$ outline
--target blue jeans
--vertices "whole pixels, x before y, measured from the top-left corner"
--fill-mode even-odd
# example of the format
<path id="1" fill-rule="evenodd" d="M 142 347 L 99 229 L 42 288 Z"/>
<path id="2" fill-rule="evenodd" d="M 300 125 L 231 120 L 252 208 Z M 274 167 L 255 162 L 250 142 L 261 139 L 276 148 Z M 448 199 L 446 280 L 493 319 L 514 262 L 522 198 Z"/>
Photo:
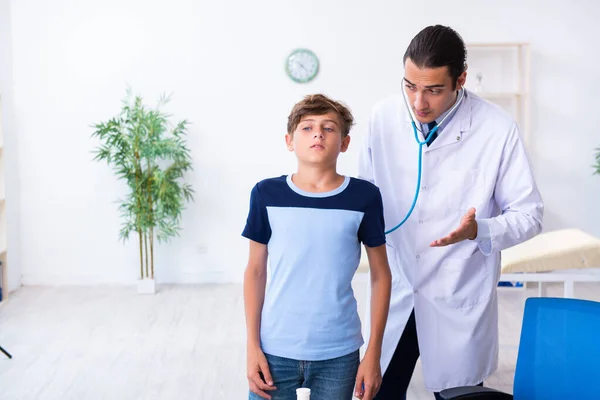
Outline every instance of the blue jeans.
<path id="1" fill-rule="evenodd" d="M 296 400 L 296 388 L 311 388 L 310 400 L 352 400 L 356 381 L 356 377 L 360 361 L 359 350 L 338 358 L 320 361 L 299 361 L 265 354 L 276 390 L 267 392 L 274 400 Z M 251 392 L 249 394 L 249 400 L 258 400 L 263 398 Z"/>

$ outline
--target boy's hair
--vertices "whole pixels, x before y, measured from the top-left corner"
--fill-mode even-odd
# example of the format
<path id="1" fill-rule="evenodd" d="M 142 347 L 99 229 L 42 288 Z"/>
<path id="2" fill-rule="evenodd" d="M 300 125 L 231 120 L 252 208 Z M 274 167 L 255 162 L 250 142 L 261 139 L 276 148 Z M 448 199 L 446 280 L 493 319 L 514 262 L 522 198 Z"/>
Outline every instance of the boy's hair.
<path id="1" fill-rule="evenodd" d="M 449 27 L 440 25 L 433 25 L 425 28 L 416 35 L 410 43 L 404 55 L 404 63 L 410 58 L 413 63 L 420 68 L 427 68 L 448 67 L 449 73 L 455 87 L 458 77 L 466 70 L 466 49 L 463 40 L 459 34 Z"/>
<path id="2" fill-rule="evenodd" d="M 303 100 L 297 103 L 293 108 L 288 118 L 288 122 L 287 129 L 289 134 L 293 134 L 303 117 L 310 115 L 323 115 L 330 112 L 336 113 L 338 117 L 342 134 L 342 138 L 347 137 L 354 122 L 354 119 L 349 109 L 341 103 L 333 100 L 322 94 L 306 95 Z"/>

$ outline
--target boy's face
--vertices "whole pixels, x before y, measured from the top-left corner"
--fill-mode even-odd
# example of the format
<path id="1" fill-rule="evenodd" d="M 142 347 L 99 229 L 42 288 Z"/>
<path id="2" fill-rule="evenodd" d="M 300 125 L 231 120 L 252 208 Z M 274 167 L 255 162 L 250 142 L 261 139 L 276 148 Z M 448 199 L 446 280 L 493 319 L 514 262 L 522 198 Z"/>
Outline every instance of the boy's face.
<path id="1" fill-rule="evenodd" d="M 341 127 L 338 115 L 333 111 L 323 115 L 308 115 L 303 117 L 293 133 L 286 135 L 286 141 L 288 149 L 295 152 L 298 159 L 301 162 L 317 165 L 330 166 L 336 164 L 339 153 L 347 151 L 350 141 L 350 135 L 342 138 Z"/>

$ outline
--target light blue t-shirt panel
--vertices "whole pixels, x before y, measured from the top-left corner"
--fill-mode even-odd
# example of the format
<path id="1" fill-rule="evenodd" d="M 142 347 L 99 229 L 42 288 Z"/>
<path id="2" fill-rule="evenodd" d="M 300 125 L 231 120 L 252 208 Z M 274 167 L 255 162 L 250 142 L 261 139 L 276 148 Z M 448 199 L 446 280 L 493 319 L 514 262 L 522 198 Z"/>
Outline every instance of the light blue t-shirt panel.
<path id="1" fill-rule="evenodd" d="M 250 209 L 243 236 L 268 245 L 269 259 L 269 273 L 261 320 L 261 343 L 264 352 L 274 355 L 299 360 L 322 360 L 336 358 L 353 352 L 363 344 L 360 321 L 351 282 L 360 261 L 361 243 L 373 247 L 385 244 L 382 200 L 378 188 L 370 183 L 359 179 L 346 178 L 341 186 L 333 191 L 325 193 L 311 193 L 302 191 L 293 184 L 290 175 L 260 181 L 251 192 Z"/>
<path id="2" fill-rule="evenodd" d="M 360 244 L 356 234 L 365 213 L 357 211 L 286 207 L 267 207 L 268 216 L 273 233 L 268 245 L 270 261 L 269 280 L 263 311 L 261 329 L 261 339 L 264 352 L 289 358 L 303 360 L 331 359 L 353 352 L 363 344 L 360 319 L 355 311 L 357 306 L 352 290 L 351 283 L 360 259 Z"/>

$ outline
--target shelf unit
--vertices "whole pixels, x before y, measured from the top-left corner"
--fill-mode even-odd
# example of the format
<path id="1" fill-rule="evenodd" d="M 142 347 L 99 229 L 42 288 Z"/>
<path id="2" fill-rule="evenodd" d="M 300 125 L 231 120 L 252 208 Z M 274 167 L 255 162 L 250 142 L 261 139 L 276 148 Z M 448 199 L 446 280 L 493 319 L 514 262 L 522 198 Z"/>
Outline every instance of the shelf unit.
<path id="1" fill-rule="evenodd" d="M 517 122 L 526 146 L 529 145 L 531 132 L 530 119 L 530 84 L 531 62 L 531 47 L 529 43 L 521 42 L 501 42 L 497 43 L 467 43 L 467 55 L 468 75 L 466 87 L 481 97 L 497 104 L 509 112 Z M 481 85 L 478 85 L 478 77 L 481 73 Z"/>
<path id="2" fill-rule="evenodd" d="M 501 42 L 497 43 L 473 43 L 467 44 L 467 55 L 468 75 L 466 87 L 481 97 L 494 103 L 508 111 L 516 121 L 526 147 L 530 145 L 531 130 L 530 121 L 530 85 L 531 47 L 529 43 L 521 42 Z M 500 282 L 499 290 L 511 289 L 521 290 L 526 288 L 527 284 L 523 282 Z M 481 85 L 478 85 L 478 74 L 482 74 Z"/>
<path id="3" fill-rule="evenodd" d="M 4 142 L 2 114 L 2 99 L 0 95 L 0 268 L 1 272 L 0 281 L 0 287 L 2 290 L 2 295 L 0 301 L 0 305 L 8 299 L 8 282 L 7 277 L 8 273 L 7 254 L 7 224 L 6 220 L 7 214 L 6 210 L 5 183 L 6 179 L 4 155 L 5 151 L 4 146 Z"/>

